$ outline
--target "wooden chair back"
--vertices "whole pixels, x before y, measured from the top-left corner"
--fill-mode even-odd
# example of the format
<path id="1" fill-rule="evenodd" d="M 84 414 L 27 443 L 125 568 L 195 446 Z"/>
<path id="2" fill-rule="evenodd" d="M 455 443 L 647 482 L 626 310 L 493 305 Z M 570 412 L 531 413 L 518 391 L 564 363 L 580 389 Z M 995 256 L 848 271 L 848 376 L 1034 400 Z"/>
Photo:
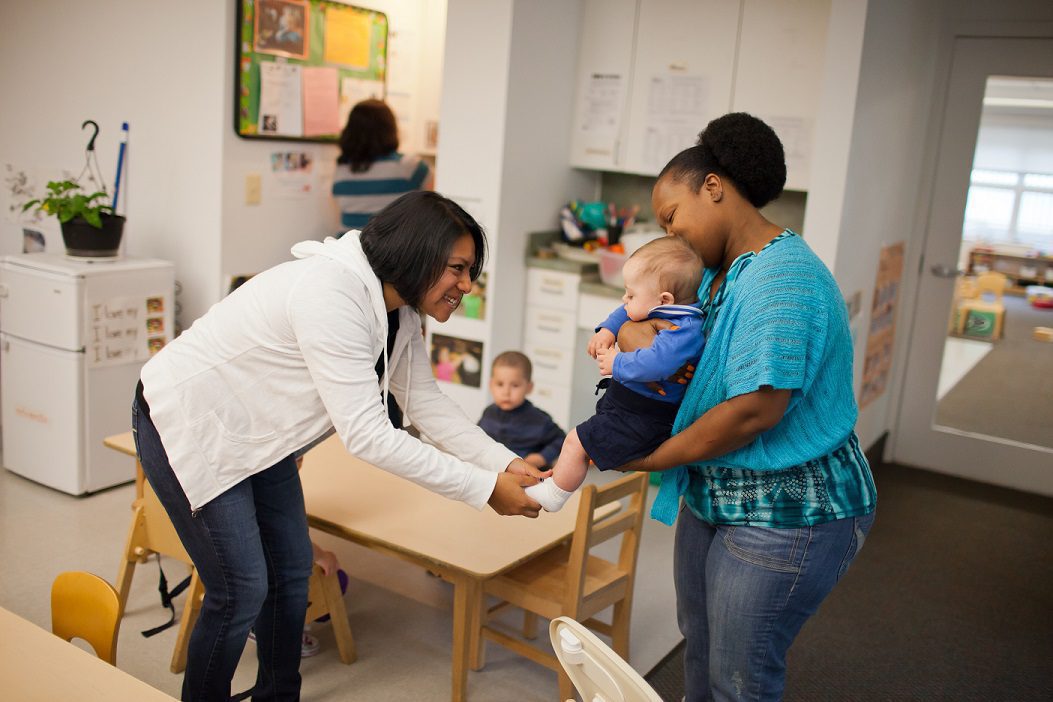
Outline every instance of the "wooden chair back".
<path id="1" fill-rule="evenodd" d="M 93 574 L 81 571 L 62 572 L 54 581 L 51 592 L 52 632 L 67 642 L 79 637 L 90 644 L 98 657 L 112 665 L 116 665 L 116 651 L 121 607 L 117 591 L 109 582 Z"/>
<path id="2" fill-rule="evenodd" d="M 576 618 L 583 610 L 587 593 L 585 586 L 587 563 L 593 548 L 615 537 L 622 536 L 616 568 L 622 573 L 626 574 L 630 595 L 634 579 L 644 516 L 647 485 L 647 475 L 643 473 L 634 473 L 602 486 L 587 485 L 583 487 L 579 505 L 576 528 L 572 538 L 567 568 L 569 580 L 563 604 L 564 615 Z M 602 507 L 631 496 L 626 508 L 599 518 L 597 513 Z"/>
<path id="3" fill-rule="evenodd" d="M 1006 275 L 998 272 L 990 271 L 977 276 L 975 283 L 980 297 L 995 302 L 1001 302 L 1004 293 L 1008 286 L 1008 279 Z"/>
<path id="4" fill-rule="evenodd" d="M 633 473 L 601 486 L 587 485 L 581 489 L 575 530 L 568 545 L 548 551 L 508 572 L 490 578 L 483 585 L 484 593 L 498 598 L 501 602 L 489 610 L 481 605 L 470 643 L 471 668 L 476 671 L 484 666 L 485 652 L 484 639 L 493 641 L 557 672 L 562 700 L 572 695 L 573 685 L 556 656 L 488 624 L 491 615 L 510 605 L 524 610 L 522 637 L 530 640 L 537 636 L 537 618 L 568 617 L 612 638 L 611 648 L 626 661 L 629 657 L 629 636 L 632 598 L 645 509 L 648 480 L 646 473 Z M 620 535 L 621 540 L 616 562 L 591 554 L 593 548 Z M 610 623 L 599 620 L 593 616 L 612 607 Z M 604 508 L 629 497 L 623 509 Z"/>

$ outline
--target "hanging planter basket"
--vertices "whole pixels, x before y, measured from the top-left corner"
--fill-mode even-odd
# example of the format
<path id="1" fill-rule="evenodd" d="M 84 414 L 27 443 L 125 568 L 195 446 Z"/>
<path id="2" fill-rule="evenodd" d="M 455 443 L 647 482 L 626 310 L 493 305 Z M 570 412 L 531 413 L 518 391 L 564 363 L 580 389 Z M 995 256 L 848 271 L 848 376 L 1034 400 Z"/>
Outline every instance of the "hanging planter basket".
<path id="1" fill-rule="evenodd" d="M 124 226 L 126 220 L 124 216 L 101 213 L 102 229 L 94 226 L 82 218 L 76 217 L 60 225 L 67 254 L 74 257 L 114 257 L 118 255 Z"/>

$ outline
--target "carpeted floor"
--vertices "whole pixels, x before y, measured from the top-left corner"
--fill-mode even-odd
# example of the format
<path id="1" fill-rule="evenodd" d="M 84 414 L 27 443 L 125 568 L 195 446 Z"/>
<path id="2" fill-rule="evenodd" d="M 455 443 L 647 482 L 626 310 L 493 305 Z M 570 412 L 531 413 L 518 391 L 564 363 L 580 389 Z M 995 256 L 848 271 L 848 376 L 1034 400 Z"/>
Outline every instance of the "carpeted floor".
<path id="1" fill-rule="evenodd" d="M 1053 503 L 1051 499 L 895 465 L 878 465 L 874 470 L 879 492 L 878 520 L 856 562 L 800 634 L 789 655 L 785 701 L 815 702 L 929 700 L 1026 702 L 1053 700 Z M 645 677 L 665 700 L 680 700 L 683 693 L 681 644 Z"/>
<path id="2" fill-rule="evenodd" d="M 1003 338 L 993 343 L 992 348 L 939 402 L 936 415 L 936 424 L 965 431 L 1011 439 L 1030 444 L 1053 447 L 1053 343 L 1032 340 L 1032 331 L 1035 326 L 1053 326 L 1053 309 L 1035 309 L 1023 298 L 1007 296 L 1003 298 L 1006 307 Z"/>

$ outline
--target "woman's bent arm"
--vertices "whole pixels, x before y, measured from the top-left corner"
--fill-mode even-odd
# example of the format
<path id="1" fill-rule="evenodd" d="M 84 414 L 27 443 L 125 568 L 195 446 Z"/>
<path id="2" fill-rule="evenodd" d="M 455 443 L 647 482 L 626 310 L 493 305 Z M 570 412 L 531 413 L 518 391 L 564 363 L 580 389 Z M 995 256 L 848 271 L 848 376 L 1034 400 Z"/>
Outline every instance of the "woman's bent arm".
<path id="1" fill-rule="evenodd" d="M 754 392 L 734 397 L 713 407 L 681 432 L 667 440 L 651 454 L 624 466 L 623 470 L 636 470 L 648 472 L 661 471 L 677 466 L 718 457 L 748 444 L 765 431 L 773 427 L 780 421 L 786 410 L 791 396 L 791 390 L 779 390 L 766 386 Z"/>

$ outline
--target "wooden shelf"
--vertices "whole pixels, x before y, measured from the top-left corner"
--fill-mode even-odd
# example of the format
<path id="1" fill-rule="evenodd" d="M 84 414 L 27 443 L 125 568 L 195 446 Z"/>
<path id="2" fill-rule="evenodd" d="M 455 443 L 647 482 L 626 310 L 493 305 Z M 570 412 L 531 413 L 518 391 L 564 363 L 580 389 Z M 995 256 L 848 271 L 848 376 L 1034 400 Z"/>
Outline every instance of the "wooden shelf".
<path id="1" fill-rule="evenodd" d="M 1042 285 L 1053 286 L 1053 256 L 1028 256 L 1003 253 L 982 249 L 974 249 L 969 254 L 968 275 L 975 275 L 989 271 L 1001 272 L 1008 277 L 1010 284 L 1005 293 L 1016 296 L 1024 296 L 1028 285 Z"/>

